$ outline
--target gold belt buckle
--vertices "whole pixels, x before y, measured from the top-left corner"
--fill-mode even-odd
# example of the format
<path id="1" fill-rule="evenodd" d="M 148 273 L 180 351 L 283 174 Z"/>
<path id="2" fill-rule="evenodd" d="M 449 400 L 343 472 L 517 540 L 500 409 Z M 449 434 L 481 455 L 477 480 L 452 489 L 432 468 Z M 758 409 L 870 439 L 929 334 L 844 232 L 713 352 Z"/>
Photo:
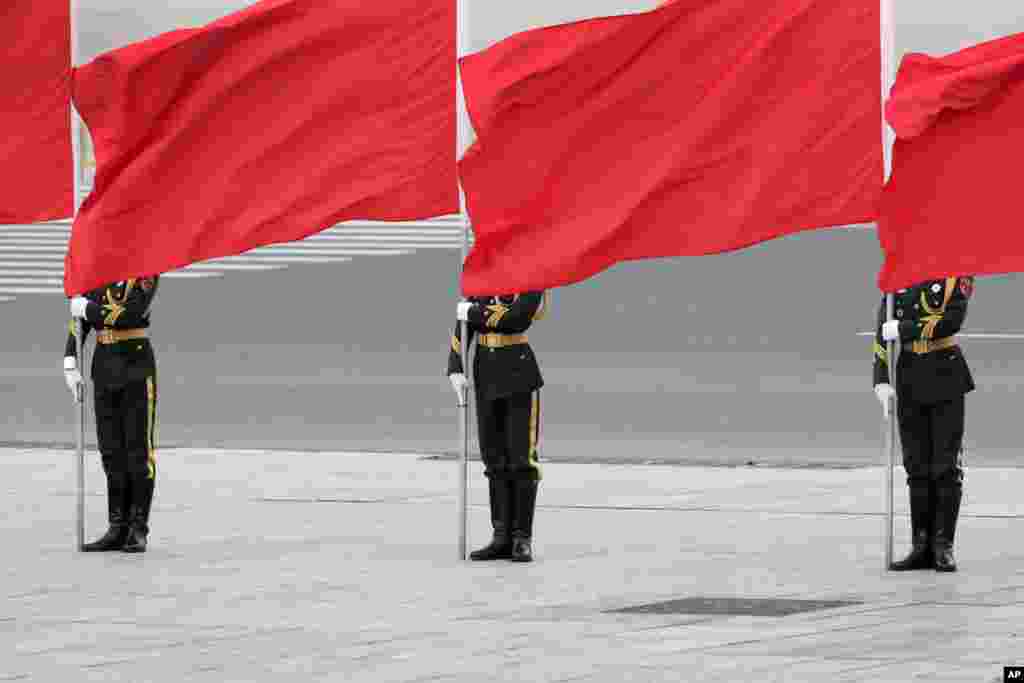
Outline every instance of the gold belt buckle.
<path id="1" fill-rule="evenodd" d="M 492 348 L 501 348 L 513 345 L 526 343 L 526 334 L 489 333 L 484 333 L 479 336 L 479 344 L 485 347 Z"/>
<path id="2" fill-rule="evenodd" d="M 926 354 L 934 351 L 952 347 L 957 343 L 955 337 L 945 337 L 940 339 L 930 340 L 916 340 L 912 342 L 911 351 L 916 354 Z"/>

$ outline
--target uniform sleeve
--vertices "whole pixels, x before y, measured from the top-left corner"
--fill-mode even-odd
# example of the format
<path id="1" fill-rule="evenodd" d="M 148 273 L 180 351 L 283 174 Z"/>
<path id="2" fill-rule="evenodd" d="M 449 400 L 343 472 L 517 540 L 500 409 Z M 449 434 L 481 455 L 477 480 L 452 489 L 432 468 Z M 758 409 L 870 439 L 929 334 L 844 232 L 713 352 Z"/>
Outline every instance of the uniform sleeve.
<path id="1" fill-rule="evenodd" d="M 881 329 L 883 324 L 886 320 L 886 310 L 885 299 L 884 296 L 878 310 L 876 330 L 873 342 L 873 354 L 874 358 L 873 369 L 873 385 L 889 383 L 888 354 L 886 342 L 882 338 Z"/>
<path id="2" fill-rule="evenodd" d="M 69 321 L 68 328 L 68 333 L 66 341 L 65 353 L 65 357 L 72 357 L 77 359 L 75 336 L 75 319 L 73 318 Z M 83 323 L 82 343 L 83 345 L 92 326 L 86 319 Z"/>
<path id="3" fill-rule="evenodd" d="M 948 299 L 940 314 L 926 316 L 916 321 L 904 321 L 900 323 L 900 336 L 902 341 L 931 340 L 952 336 L 959 332 L 966 318 L 968 300 L 973 292 L 973 277 L 966 276 L 948 278 L 945 285 L 944 295 Z"/>
<path id="4" fill-rule="evenodd" d="M 520 333 L 526 330 L 532 322 L 543 301 L 543 291 L 522 293 L 510 306 L 499 303 L 487 305 L 476 304 L 469 309 L 468 319 L 471 324 L 476 325 L 479 329 L 504 333 Z"/>
<path id="5" fill-rule="evenodd" d="M 457 321 L 451 339 L 448 360 L 447 374 L 464 373 L 461 355 L 462 344 L 461 335 L 461 322 Z M 467 324 L 468 335 L 469 343 L 471 343 L 474 333 L 473 324 Z"/>

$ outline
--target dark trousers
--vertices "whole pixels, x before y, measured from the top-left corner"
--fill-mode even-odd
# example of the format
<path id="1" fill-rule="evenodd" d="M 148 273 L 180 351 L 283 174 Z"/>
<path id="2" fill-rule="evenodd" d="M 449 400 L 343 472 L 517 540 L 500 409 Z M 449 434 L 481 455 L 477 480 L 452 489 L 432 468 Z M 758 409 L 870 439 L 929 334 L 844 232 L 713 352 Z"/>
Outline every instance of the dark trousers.
<path id="1" fill-rule="evenodd" d="M 539 391 L 517 394 L 493 400 L 485 400 L 478 397 L 476 401 L 479 443 L 487 477 L 498 480 L 540 480 L 541 476 L 538 454 L 540 415 Z"/>
<path id="2" fill-rule="evenodd" d="M 898 402 L 899 424 L 903 455 L 903 462 L 910 486 L 929 484 L 933 486 L 960 486 L 963 477 L 960 458 L 964 433 L 965 411 L 965 395 L 960 395 L 953 399 L 937 403 L 923 404 L 904 399 Z"/>
<path id="3" fill-rule="evenodd" d="M 952 549 L 962 493 L 963 474 L 961 464 L 961 456 L 964 428 L 965 397 L 961 394 L 953 399 L 937 403 L 923 404 L 908 400 L 899 401 L 899 423 L 909 492 L 912 532 L 916 552 L 921 552 L 930 542 L 937 557 Z"/>
<path id="4" fill-rule="evenodd" d="M 122 385 L 96 385 L 94 391 L 97 439 L 105 472 L 134 475 L 154 479 L 156 467 L 154 449 L 157 393 L 156 378 L 154 374 L 142 381 L 135 381 Z"/>

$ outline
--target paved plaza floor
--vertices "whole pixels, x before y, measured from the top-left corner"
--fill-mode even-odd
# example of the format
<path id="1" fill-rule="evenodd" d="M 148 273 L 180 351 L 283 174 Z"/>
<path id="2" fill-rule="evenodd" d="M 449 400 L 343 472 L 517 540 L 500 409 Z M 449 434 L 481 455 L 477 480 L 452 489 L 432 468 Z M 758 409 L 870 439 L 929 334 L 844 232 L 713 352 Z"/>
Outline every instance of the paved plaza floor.
<path id="1" fill-rule="evenodd" d="M 957 544 L 958 574 L 884 571 L 884 480 L 882 468 L 814 469 L 547 464 L 540 490 L 533 564 L 463 562 L 458 557 L 457 463 L 413 455 L 169 449 L 162 452 L 148 553 L 81 554 L 74 550 L 74 454 L 67 450 L 0 449 L 4 475 L 4 606 L 0 619 L 0 680 L 89 681 L 1002 681 L 1002 666 L 1024 663 L 1024 557 L 1020 469 L 980 468 L 968 470 Z M 489 538 L 485 485 L 475 462 L 471 468 L 470 546 Z M 90 456 L 87 487 L 87 537 L 103 532 L 105 501 L 95 456 Z M 902 556 L 908 540 L 905 488 L 896 472 L 896 555 Z"/>

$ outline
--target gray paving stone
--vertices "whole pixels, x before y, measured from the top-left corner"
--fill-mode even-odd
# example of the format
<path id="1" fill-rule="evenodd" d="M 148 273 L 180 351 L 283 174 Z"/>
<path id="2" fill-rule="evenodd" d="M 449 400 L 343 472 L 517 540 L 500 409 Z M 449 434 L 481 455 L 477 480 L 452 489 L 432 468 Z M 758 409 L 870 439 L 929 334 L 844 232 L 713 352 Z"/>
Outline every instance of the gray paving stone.
<path id="1" fill-rule="evenodd" d="M 456 464 L 408 455 L 234 451 L 176 449 L 162 452 L 149 551 L 142 555 L 77 553 L 73 548 L 73 458 L 65 451 L 1 449 L 5 566 L 0 572 L 5 609 L 0 616 L 0 680 L 302 681 L 820 681 L 995 680 L 1024 653 L 1024 550 L 1014 546 L 1024 527 L 1016 494 L 1023 475 L 1018 469 L 985 468 L 970 472 L 957 543 L 960 573 L 889 573 L 882 568 L 883 477 L 881 469 L 807 470 L 548 464 L 541 486 L 536 524 L 536 563 L 465 563 L 456 558 Z M 630 606 L 702 596 L 781 600 L 845 600 L 861 604 L 779 617 L 615 613 Z M 471 465 L 471 545 L 489 536 L 484 483 L 477 463 Z M 88 536 L 102 532 L 104 504 L 96 457 L 89 456 Z M 897 555 L 907 544 L 905 493 L 897 487 Z"/>

